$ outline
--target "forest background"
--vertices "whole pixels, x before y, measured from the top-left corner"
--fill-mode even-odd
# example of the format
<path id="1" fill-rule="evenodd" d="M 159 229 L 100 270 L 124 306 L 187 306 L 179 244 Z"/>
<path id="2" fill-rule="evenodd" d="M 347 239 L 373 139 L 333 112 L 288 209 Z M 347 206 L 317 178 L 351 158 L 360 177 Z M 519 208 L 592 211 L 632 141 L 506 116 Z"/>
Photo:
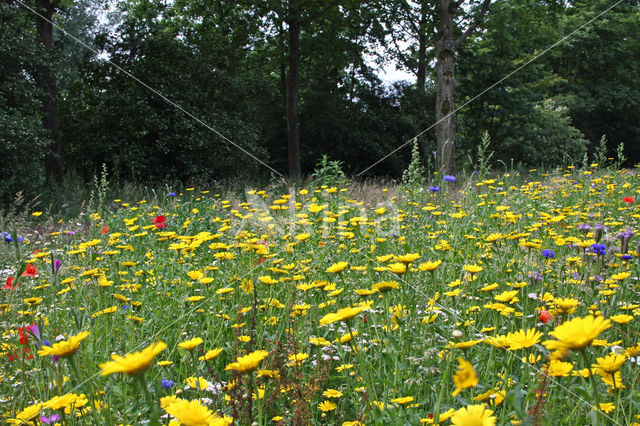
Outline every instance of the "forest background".
<path id="1" fill-rule="evenodd" d="M 104 169 L 112 181 L 180 185 L 227 180 L 262 182 L 276 175 L 297 177 L 309 175 L 325 153 L 340 163 L 349 176 L 399 178 L 410 162 L 411 150 L 407 148 L 385 156 L 416 138 L 420 155 L 430 171 L 472 171 L 478 160 L 478 147 L 484 137 L 484 152 L 493 152 L 490 166 L 504 168 L 550 167 L 586 162 L 594 150 L 611 153 L 622 148 L 629 167 L 640 160 L 640 1 L 493 0 L 457 2 L 449 0 L 262 0 L 258 1 L 176 0 L 3 0 L 0 8 L 0 200 L 5 207 L 16 200 L 73 188 L 87 187 Z M 455 151 L 449 164 L 440 157 L 437 123 L 443 116 L 438 70 L 448 54 L 455 70 L 455 102 L 448 129 L 455 137 Z M 396 68 L 411 78 L 391 82 L 382 70 Z M 443 43 L 448 35 L 455 43 L 450 48 Z"/>

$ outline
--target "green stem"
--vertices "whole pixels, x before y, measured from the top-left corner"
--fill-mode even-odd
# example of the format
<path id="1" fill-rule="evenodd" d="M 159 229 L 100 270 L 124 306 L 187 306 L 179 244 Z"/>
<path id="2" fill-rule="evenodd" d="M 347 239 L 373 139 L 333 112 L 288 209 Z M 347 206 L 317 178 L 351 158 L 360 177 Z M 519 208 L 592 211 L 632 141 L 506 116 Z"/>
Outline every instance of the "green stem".
<path id="1" fill-rule="evenodd" d="M 156 405 L 154 403 L 149 390 L 147 386 L 146 380 L 144 374 L 140 374 L 135 378 L 137 378 L 144 394 L 147 403 L 150 408 L 151 412 L 151 416 L 150 425 L 155 426 L 159 426 L 160 424 L 159 420 L 159 416 Z"/>
<path id="2" fill-rule="evenodd" d="M 592 389 L 593 403 L 595 400 L 594 415 L 595 425 L 598 426 L 600 423 L 600 417 L 599 413 L 600 409 L 599 400 L 599 394 L 597 390 L 597 385 L 595 381 L 594 375 L 585 349 L 581 350 L 581 354 L 583 358 L 585 365 L 589 372 L 589 378 L 591 385 Z"/>

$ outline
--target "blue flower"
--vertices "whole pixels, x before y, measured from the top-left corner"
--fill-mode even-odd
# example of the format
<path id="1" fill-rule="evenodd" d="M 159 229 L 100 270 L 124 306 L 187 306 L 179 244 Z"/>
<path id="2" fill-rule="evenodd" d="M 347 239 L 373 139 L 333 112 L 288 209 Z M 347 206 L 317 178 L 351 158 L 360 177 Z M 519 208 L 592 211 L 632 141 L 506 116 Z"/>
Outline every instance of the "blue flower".
<path id="1" fill-rule="evenodd" d="M 621 258 L 623 260 L 629 260 L 633 259 L 633 256 L 632 255 L 624 254 L 626 255 L 622 255 Z"/>
<path id="2" fill-rule="evenodd" d="M 4 238 L 5 242 L 8 243 L 12 243 L 13 241 L 13 239 L 10 233 L 6 232 L 1 232 L 0 235 L 0 237 Z"/>
<path id="3" fill-rule="evenodd" d="M 456 182 L 456 177 L 451 175 L 445 175 L 443 179 L 448 182 Z"/>
<path id="4" fill-rule="evenodd" d="M 547 259 L 554 259 L 555 257 L 555 253 L 553 250 L 549 249 L 545 249 L 543 250 L 542 251 L 542 256 Z"/>
<path id="5" fill-rule="evenodd" d="M 599 256 L 603 256 L 606 254 L 606 250 L 607 248 L 605 244 L 601 244 L 597 243 L 590 246 L 591 252 Z"/>
<path id="6" fill-rule="evenodd" d="M 176 193 L 174 192 L 169 192 L 167 195 L 171 197 L 175 197 L 176 195 Z"/>
<path id="7" fill-rule="evenodd" d="M 174 386 L 174 381 L 173 381 L 169 379 L 163 379 L 162 382 L 162 387 L 168 389 L 169 389 Z"/>
<path id="8" fill-rule="evenodd" d="M 430 186 L 429 190 L 432 192 L 439 192 L 440 188 L 439 186 Z"/>

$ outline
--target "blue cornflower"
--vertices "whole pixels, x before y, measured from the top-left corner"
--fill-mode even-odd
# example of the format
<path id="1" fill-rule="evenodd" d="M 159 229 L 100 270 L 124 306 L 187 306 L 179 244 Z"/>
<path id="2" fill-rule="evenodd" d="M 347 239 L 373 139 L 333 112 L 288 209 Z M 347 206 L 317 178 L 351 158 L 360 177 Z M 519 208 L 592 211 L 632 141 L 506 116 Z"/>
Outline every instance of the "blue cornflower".
<path id="1" fill-rule="evenodd" d="M 629 260 L 633 259 L 633 256 L 628 254 L 624 254 L 626 255 L 622 255 L 621 258 L 623 260 Z"/>
<path id="2" fill-rule="evenodd" d="M 603 256 L 606 254 L 606 250 L 607 248 L 605 244 L 601 244 L 597 243 L 596 244 L 592 244 L 591 247 L 592 253 L 593 253 L 599 256 Z"/>
<path id="3" fill-rule="evenodd" d="M 429 191 L 434 192 L 439 192 L 440 188 L 439 186 L 430 186 L 429 189 Z"/>
<path id="4" fill-rule="evenodd" d="M 545 249 L 543 250 L 542 251 L 542 256 L 547 259 L 554 259 L 555 257 L 555 253 L 553 250 L 549 249 Z"/>
<path id="5" fill-rule="evenodd" d="M 445 175 L 443 179 L 448 182 L 456 182 L 456 177 L 451 175 Z"/>
<path id="6" fill-rule="evenodd" d="M 2 232 L 1 234 L 0 232 L 0 237 L 4 238 L 5 242 L 8 243 L 12 243 L 13 241 L 12 235 L 10 233 L 6 232 Z"/>
<path id="7" fill-rule="evenodd" d="M 174 192 L 169 192 L 167 195 L 171 197 L 175 197 L 176 195 L 176 193 Z"/>
<path id="8" fill-rule="evenodd" d="M 162 387 L 168 389 L 169 389 L 174 386 L 174 381 L 173 381 L 169 379 L 163 379 L 162 382 Z"/>

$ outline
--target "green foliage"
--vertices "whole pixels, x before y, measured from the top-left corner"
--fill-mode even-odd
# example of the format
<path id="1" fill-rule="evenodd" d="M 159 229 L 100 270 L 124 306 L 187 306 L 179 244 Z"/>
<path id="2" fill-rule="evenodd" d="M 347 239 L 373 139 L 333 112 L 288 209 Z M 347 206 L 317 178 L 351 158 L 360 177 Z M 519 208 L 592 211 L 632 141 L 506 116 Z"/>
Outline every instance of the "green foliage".
<path id="1" fill-rule="evenodd" d="M 489 150 L 491 140 L 488 132 L 485 130 L 482 134 L 482 138 L 480 142 L 477 147 L 476 158 L 475 164 L 469 154 L 468 158 L 470 163 L 474 164 L 473 167 L 475 171 L 477 171 L 480 176 L 486 176 L 490 170 L 491 160 L 495 152 Z"/>
<path id="2" fill-rule="evenodd" d="M 316 164 L 312 177 L 316 184 L 329 186 L 331 187 L 344 185 L 346 181 L 346 176 L 343 170 L 342 162 L 335 160 L 329 160 L 329 155 L 323 155 L 321 159 Z"/>
<path id="3" fill-rule="evenodd" d="M 609 162 L 608 155 L 607 140 L 606 135 L 602 135 L 600 139 L 599 145 L 595 148 L 593 156 L 593 162 L 597 163 L 601 168 L 606 167 L 608 162 Z"/>
<path id="4" fill-rule="evenodd" d="M 43 165 L 44 151 L 49 142 L 42 127 L 41 92 L 34 83 L 34 73 L 42 61 L 38 50 L 33 47 L 36 39 L 31 22 L 18 6 L 3 1 L 0 5 L 0 59 L 0 101 L 0 158 L 2 162 L 0 169 L 0 203 L 8 203 L 14 200 L 19 191 L 26 198 L 33 198 L 42 189 L 44 182 L 44 169 Z"/>
<path id="5" fill-rule="evenodd" d="M 106 163 L 105 165 L 103 162 L 99 180 L 97 175 L 94 175 L 93 180 L 93 189 L 92 189 L 89 197 L 88 208 L 93 212 L 101 214 L 104 211 L 105 203 L 107 199 L 107 193 L 109 189 L 109 184 L 108 173 Z"/>
<path id="6" fill-rule="evenodd" d="M 409 188 L 414 190 L 424 186 L 426 174 L 425 169 L 422 163 L 419 147 L 418 140 L 416 137 L 413 142 L 411 161 L 407 169 L 403 172 L 402 179 L 403 184 Z"/>

